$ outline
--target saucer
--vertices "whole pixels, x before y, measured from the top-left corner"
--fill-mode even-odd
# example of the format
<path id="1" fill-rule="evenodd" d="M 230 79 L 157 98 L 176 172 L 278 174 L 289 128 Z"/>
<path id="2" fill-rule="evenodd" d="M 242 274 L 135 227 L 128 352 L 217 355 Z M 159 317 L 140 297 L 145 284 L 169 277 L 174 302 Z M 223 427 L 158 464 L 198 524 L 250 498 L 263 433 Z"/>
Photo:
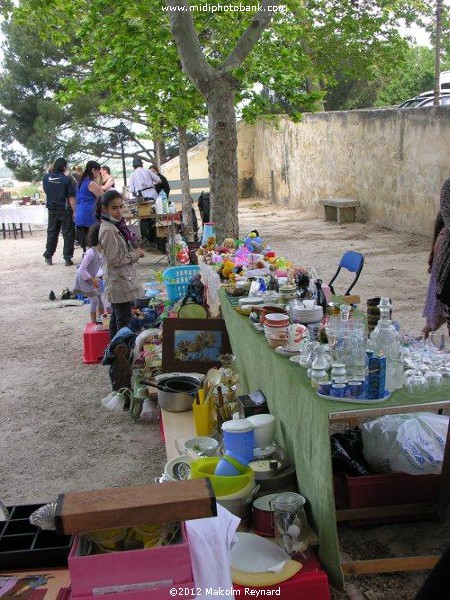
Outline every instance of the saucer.
<path id="1" fill-rule="evenodd" d="M 275 445 L 272 445 L 262 449 L 258 448 L 254 448 L 254 460 L 262 459 L 271 456 L 276 452 L 277 448 Z"/>
<path id="2" fill-rule="evenodd" d="M 275 350 L 278 354 L 285 356 L 294 356 L 299 354 L 301 352 L 297 350 L 291 350 L 282 346 L 278 346 Z"/>
<path id="3" fill-rule="evenodd" d="M 300 360 L 300 354 L 298 354 L 296 355 L 290 356 L 289 359 L 292 362 L 299 364 Z"/>

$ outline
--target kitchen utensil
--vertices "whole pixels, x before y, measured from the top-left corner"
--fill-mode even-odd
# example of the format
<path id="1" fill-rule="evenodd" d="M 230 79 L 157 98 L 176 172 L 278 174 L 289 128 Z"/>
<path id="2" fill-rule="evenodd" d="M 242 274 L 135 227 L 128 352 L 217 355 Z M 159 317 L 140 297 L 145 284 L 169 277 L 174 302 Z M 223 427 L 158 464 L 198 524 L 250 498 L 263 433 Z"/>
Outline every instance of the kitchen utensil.
<path id="1" fill-rule="evenodd" d="M 274 416 L 269 414 L 257 414 L 246 418 L 254 426 L 254 447 L 263 449 L 271 445 L 274 439 L 276 422 Z"/>
<path id="2" fill-rule="evenodd" d="M 155 387 L 158 391 L 158 402 L 160 407 L 165 410 L 171 412 L 182 412 L 191 410 L 194 400 L 194 396 L 201 384 L 200 380 L 194 376 L 176 375 L 168 375 L 165 377 L 149 381 L 142 380 L 141 383 Z"/>
<path id="3" fill-rule="evenodd" d="M 231 550 L 231 566 L 249 572 L 263 572 L 272 571 L 276 572 L 282 568 L 285 562 L 289 560 L 290 556 L 274 543 L 254 534 L 239 532 L 236 535 L 238 540 Z"/>

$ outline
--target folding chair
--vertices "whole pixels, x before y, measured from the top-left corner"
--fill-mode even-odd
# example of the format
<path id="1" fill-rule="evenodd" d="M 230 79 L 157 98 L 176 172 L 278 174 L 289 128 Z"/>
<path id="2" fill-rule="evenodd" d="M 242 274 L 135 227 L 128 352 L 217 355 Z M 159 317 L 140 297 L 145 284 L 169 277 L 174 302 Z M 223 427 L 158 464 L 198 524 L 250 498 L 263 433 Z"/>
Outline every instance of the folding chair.
<path id="1" fill-rule="evenodd" d="M 346 251 L 342 257 L 339 264 L 336 272 L 328 284 L 330 289 L 333 294 L 335 294 L 335 291 L 332 284 L 333 284 L 342 268 L 343 268 L 355 274 L 353 281 L 346 291 L 344 295 L 348 295 L 358 280 L 361 272 L 364 265 L 364 256 L 360 253 L 352 251 Z"/>

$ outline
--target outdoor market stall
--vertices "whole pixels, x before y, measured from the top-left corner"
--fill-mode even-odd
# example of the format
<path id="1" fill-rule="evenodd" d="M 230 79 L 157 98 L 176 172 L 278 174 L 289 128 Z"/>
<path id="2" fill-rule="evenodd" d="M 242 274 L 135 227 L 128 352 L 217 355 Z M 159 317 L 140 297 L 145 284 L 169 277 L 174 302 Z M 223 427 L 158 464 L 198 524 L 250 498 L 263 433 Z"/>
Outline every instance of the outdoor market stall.
<path id="1" fill-rule="evenodd" d="M 336 401 L 319 398 L 305 370 L 272 350 L 263 335 L 259 334 L 249 320 L 235 311 L 225 291 L 221 289 L 219 294 L 223 316 L 225 320 L 233 352 L 236 356 L 241 378 L 241 385 L 245 393 L 260 388 L 267 399 L 270 411 L 277 419 L 276 439 L 286 450 L 290 459 L 295 463 L 300 492 L 307 498 L 313 522 L 319 537 L 319 558 L 326 569 L 333 585 L 337 587 L 343 587 L 343 575 L 339 553 L 329 435 L 329 423 L 333 421 L 334 415 L 348 412 L 349 416 L 359 411 L 370 411 L 365 404 L 346 404 Z M 450 407 L 450 401 L 443 401 L 450 390 L 450 386 L 447 382 L 440 391 L 429 391 L 425 397 L 413 398 L 407 394 L 405 389 L 395 391 L 388 400 L 375 406 L 380 413 L 422 410 L 433 410 Z M 442 478 L 443 492 L 448 491 L 449 465 L 448 459 L 443 467 Z"/>

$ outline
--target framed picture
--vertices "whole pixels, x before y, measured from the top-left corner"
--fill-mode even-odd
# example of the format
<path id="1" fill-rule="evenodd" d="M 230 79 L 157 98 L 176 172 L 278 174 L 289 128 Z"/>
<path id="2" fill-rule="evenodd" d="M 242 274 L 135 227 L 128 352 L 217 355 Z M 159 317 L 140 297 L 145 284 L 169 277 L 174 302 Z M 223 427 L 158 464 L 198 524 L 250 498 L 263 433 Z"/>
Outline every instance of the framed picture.
<path id="1" fill-rule="evenodd" d="M 206 373 L 210 368 L 220 366 L 221 362 L 218 358 L 220 354 L 232 353 L 224 319 L 196 319 L 168 318 L 163 320 L 162 368 L 162 372 L 193 372 Z"/>

